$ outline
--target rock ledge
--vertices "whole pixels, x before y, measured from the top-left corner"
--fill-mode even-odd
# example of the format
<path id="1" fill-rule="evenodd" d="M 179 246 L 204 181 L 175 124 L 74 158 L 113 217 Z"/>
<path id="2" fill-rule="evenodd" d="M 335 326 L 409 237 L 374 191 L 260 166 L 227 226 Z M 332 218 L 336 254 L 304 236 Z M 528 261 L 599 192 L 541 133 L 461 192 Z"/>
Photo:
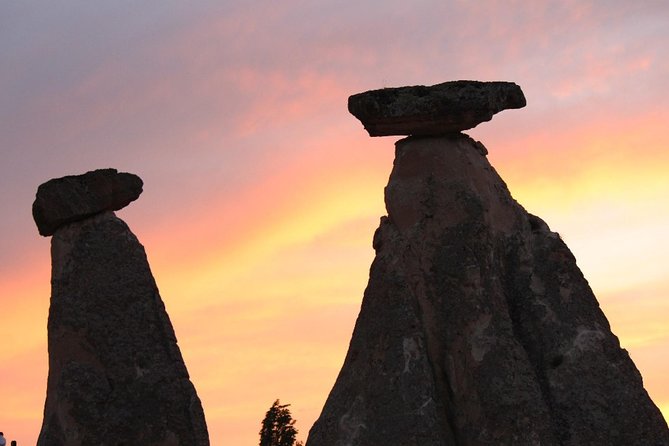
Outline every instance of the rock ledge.
<path id="1" fill-rule="evenodd" d="M 121 209 L 138 198 L 142 192 L 143 182 L 138 176 L 130 173 L 119 173 L 116 169 L 108 168 L 91 171 L 84 174 L 67 176 L 50 180 L 39 186 L 33 206 L 32 211 L 40 235 L 45 236 L 53 235 L 56 230 L 66 224 L 81 220 L 106 211 L 113 211 Z"/>
<path id="2" fill-rule="evenodd" d="M 412 86 L 374 90 L 361 93 L 348 97 L 348 111 L 361 121 L 370 136 L 408 135 L 427 136 L 437 136 L 460 132 L 474 127 L 482 122 L 491 120 L 493 115 L 503 110 L 521 108 L 526 105 L 526 100 L 520 87 L 512 82 L 486 82 L 466 80 L 457 80 L 430 86 Z"/>

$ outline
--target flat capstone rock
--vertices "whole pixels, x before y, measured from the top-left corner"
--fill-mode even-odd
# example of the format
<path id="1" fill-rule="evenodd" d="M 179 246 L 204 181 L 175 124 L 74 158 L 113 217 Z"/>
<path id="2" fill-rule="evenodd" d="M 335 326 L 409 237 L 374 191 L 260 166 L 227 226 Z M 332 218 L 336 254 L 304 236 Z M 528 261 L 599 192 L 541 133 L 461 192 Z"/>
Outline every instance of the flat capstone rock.
<path id="1" fill-rule="evenodd" d="M 517 109 L 526 106 L 526 99 L 520 87 L 516 83 L 503 81 L 487 82 L 464 80 L 457 80 L 430 86 L 411 86 L 373 90 L 349 96 L 348 111 L 361 121 L 370 136 L 410 135 L 421 136 L 437 136 L 450 134 L 473 128 L 482 122 L 490 121 L 493 115 L 505 109 Z"/>
<path id="2" fill-rule="evenodd" d="M 56 230 L 64 225 L 85 219 L 106 211 L 115 211 L 123 208 L 133 201 L 137 199 L 142 192 L 143 182 L 139 176 L 129 173 L 119 172 L 115 169 L 109 168 L 90 171 L 81 175 L 72 175 L 50 180 L 39 186 L 33 206 L 32 211 L 40 235 L 45 236 L 53 235 Z"/>

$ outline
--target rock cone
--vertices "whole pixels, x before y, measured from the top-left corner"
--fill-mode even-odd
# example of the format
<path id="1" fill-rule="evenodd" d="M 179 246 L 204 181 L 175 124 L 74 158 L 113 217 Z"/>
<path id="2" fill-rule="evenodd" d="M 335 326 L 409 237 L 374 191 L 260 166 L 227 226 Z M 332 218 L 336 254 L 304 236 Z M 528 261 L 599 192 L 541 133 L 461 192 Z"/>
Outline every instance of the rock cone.
<path id="1" fill-rule="evenodd" d="M 394 166 L 385 194 L 387 213 L 373 238 L 376 254 L 346 359 L 321 414 L 309 433 L 307 446 L 403 446 L 526 445 L 559 446 L 669 445 L 669 433 L 666 422 L 643 388 L 641 376 L 614 334 L 566 244 L 539 218 L 527 213 L 511 196 L 505 184 L 486 159 L 484 147 L 464 134 L 435 137 L 409 137 L 397 142 Z"/>
<path id="2" fill-rule="evenodd" d="M 463 80 L 447 82 L 431 86 L 414 86 L 374 90 L 354 95 L 349 98 L 348 110 L 361 121 L 370 136 L 404 135 L 435 136 L 458 132 L 475 127 L 482 122 L 491 120 L 493 115 L 505 109 L 523 108 L 527 103 L 520 86 L 510 82 L 485 82 Z"/>
<path id="3" fill-rule="evenodd" d="M 56 230 L 52 240 L 52 292 L 48 326 L 49 373 L 43 423 L 38 442 L 38 446 L 137 445 L 158 446 L 193 445 L 204 446 L 209 444 L 207 429 L 201 404 L 183 361 L 172 326 L 152 275 L 143 247 L 125 223 L 109 211 L 70 223 Z M 61 182 L 67 184 L 78 179 Z"/>

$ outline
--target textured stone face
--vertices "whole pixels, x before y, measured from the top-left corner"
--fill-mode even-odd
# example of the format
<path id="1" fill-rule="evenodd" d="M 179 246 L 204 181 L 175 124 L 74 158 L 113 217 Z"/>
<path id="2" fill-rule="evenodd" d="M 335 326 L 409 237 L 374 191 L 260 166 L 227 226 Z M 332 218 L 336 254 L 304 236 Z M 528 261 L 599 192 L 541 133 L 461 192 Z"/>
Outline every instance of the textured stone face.
<path id="1" fill-rule="evenodd" d="M 39 446 L 137 445 L 158 446 L 196 445 L 207 446 L 209 442 L 203 410 L 182 358 L 173 329 L 153 278 L 143 248 L 124 222 L 114 216 L 113 212 L 106 212 L 59 228 L 52 240 L 52 292 L 48 326 L 49 372 L 43 424 L 38 442 Z"/>
<path id="2" fill-rule="evenodd" d="M 482 145 L 461 134 L 441 137 L 410 137 L 397 142 L 395 163 L 386 191 L 387 217 L 383 217 L 373 240 L 376 255 L 345 362 L 321 414 L 309 433 L 308 446 L 346 446 L 582 445 L 669 445 L 668 425 L 643 388 L 641 376 L 615 336 L 567 246 L 542 220 L 527 213 L 511 196 L 505 184 L 486 159 Z"/>
<path id="3" fill-rule="evenodd" d="M 514 83 L 505 82 L 453 81 L 430 86 L 414 86 L 374 90 L 354 95 L 349 98 L 348 105 L 349 111 L 362 122 L 370 136 L 407 135 L 442 135 L 459 132 L 474 127 L 482 122 L 491 120 L 493 115 L 503 110 L 521 108 L 526 105 L 526 100 L 519 86 Z"/>
<path id="4" fill-rule="evenodd" d="M 51 180 L 39 186 L 33 208 L 33 216 L 40 234 L 44 236 L 52 235 L 58 228 L 66 224 L 83 219 L 102 212 L 119 210 L 138 198 L 142 192 L 143 182 L 138 176 L 128 173 L 120 173 L 115 169 L 100 169 L 80 175 L 68 176 Z"/>

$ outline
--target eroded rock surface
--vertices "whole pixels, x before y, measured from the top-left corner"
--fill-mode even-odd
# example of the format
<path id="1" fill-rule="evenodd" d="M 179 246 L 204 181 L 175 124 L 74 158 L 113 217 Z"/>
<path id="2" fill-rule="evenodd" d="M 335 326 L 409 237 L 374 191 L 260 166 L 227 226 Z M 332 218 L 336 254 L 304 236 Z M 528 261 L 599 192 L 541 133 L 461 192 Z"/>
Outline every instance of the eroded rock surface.
<path id="1" fill-rule="evenodd" d="M 139 445 L 162 446 L 209 445 L 206 423 L 201 403 L 191 382 L 177 343 L 176 337 L 150 269 L 144 249 L 127 225 L 109 210 L 57 228 L 52 239 L 52 291 L 48 325 L 49 372 L 43 423 L 38 442 L 39 446 Z M 86 202 L 84 189 L 74 195 Z M 55 196 L 66 196 L 55 191 Z"/>
<path id="2" fill-rule="evenodd" d="M 370 136 L 407 135 L 435 136 L 455 133 L 472 128 L 483 122 L 491 120 L 493 115 L 503 110 L 521 108 L 526 105 L 526 100 L 520 87 L 513 82 L 485 82 L 462 80 L 447 82 L 431 86 L 413 86 L 373 90 L 351 96 L 348 101 L 348 110 L 362 122 Z"/>
<path id="3" fill-rule="evenodd" d="M 542 220 L 526 212 L 514 199 L 487 159 L 482 145 L 461 134 L 441 137 L 409 137 L 397 142 L 395 164 L 385 193 L 387 212 L 373 238 L 376 255 L 345 362 L 320 416 L 310 431 L 307 446 L 403 446 L 526 445 L 559 446 L 669 445 L 669 433 L 666 422 L 643 388 L 641 376 L 614 334 L 566 244 Z"/>
<path id="4" fill-rule="evenodd" d="M 39 233 L 44 236 L 52 235 L 59 227 L 72 222 L 81 220 L 102 212 L 119 210 L 138 198 L 142 192 L 143 182 L 138 176 L 130 173 L 120 173 L 115 169 L 108 168 L 91 171 L 81 175 L 66 176 L 61 178 L 53 179 L 39 186 L 33 206 L 33 216 L 38 228 Z"/>

